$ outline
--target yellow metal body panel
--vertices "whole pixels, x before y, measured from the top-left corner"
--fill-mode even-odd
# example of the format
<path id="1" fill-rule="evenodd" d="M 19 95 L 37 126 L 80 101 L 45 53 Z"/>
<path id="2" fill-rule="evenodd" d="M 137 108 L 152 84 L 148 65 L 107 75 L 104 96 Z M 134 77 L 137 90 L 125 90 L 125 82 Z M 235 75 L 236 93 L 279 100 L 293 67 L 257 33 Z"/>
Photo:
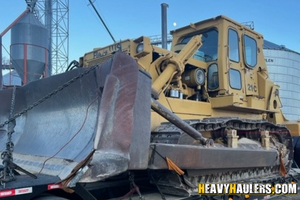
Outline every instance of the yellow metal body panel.
<path id="1" fill-rule="evenodd" d="M 170 51 L 151 44 L 149 37 L 141 37 L 134 40 L 125 40 L 117 44 L 110 45 L 106 47 L 96 49 L 86 54 L 81 59 L 81 65 L 87 67 L 101 62 L 109 58 L 114 51 L 121 50 L 135 58 L 141 69 L 146 71 L 152 76 L 152 94 L 157 97 L 159 102 L 184 119 L 201 119 L 209 117 L 238 117 L 248 119 L 267 119 L 277 124 L 285 124 L 292 129 L 294 133 L 299 133 L 299 122 L 288 122 L 284 117 L 281 111 L 281 106 L 278 87 L 270 80 L 263 53 L 263 36 L 243 25 L 225 16 L 220 16 L 189 25 L 175 30 L 171 32 L 173 37 L 171 49 Z M 163 120 L 156 114 L 152 114 L 152 130 Z"/>
<path id="2" fill-rule="evenodd" d="M 199 115 L 197 116 L 199 119 L 199 116 L 211 116 L 212 114 L 211 104 L 207 102 L 198 102 L 189 100 L 185 100 L 172 98 L 167 98 L 168 103 L 170 106 L 171 110 L 175 113 L 179 114 L 194 115 Z"/>

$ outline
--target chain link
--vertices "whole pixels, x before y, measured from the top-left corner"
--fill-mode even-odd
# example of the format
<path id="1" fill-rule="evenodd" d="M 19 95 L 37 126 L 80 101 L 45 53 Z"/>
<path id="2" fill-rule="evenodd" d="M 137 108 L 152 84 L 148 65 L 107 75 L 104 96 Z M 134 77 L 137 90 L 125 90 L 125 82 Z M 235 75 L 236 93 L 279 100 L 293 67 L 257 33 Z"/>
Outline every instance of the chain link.
<path id="1" fill-rule="evenodd" d="M 76 81 L 89 73 L 98 67 L 98 65 L 90 67 L 88 70 L 84 71 L 86 72 L 81 73 L 77 76 L 71 79 L 65 83 L 61 85 L 51 92 L 42 98 L 38 100 L 21 111 L 16 114 L 12 116 L 6 121 L 0 124 L 0 128 L 2 128 L 6 125 L 13 121 L 17 118 L 28 112 L 30 110 L 42 103 L 46 100 L 50 98 L 56 94 L 60 91 L 67 87 Z"/>
<path id="2" fill-rule="evenodd" d="M 5 187 L 5 183 L 16 179 L 15 178 L 13 171 L 13 170 L 10 166 L 11 162 L 13 162 L 13 158 L 12 154 L 14 149 L 14 144 L 12 141 L 12 135 L 14 132 L 14 128 L 16 124 L 15 120 L 12 120 L 12 121 L 8 123 L 8 131 L 7 135 L 8 137 L 6 145 L 6 150 L 1 153 L 1 157 L 3 166 L 4 166 L 2 172 L 1 170 L 0 176 L 1 186 L 2 184 L 4 188 Z M 16 86 L 13 87 L 11 105 L 9 117 L 11 118 L 13 115 L 14 110 L 15 106 L 15 100 L 16 90 Z"/>
<path id="3" fill-rule="evenodd" d="M 135 184 L 134 179 L 134 173 L 129 171 L 128 173 L 129 175 L 130 187 L 131 191 L 133 188 L 135 192 L 136 191 L 139 196 L 139 200 L 144 200 L 144 197 L 142 196 L 138 186 Z M 131 196 L 128 198 L 131 199 Z"/>

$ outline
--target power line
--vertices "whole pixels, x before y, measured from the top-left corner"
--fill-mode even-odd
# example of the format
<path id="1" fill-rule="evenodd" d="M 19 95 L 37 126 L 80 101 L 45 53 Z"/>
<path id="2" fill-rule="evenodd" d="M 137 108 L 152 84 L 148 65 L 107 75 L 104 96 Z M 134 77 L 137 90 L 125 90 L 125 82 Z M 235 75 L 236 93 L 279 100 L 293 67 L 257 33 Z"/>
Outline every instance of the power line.
<path id="1" fill-rule="evenodd" d="M 95 7 L 92 1 L 90 0 L 89 1 L 97 15 L 106 29 L 112 39 L 115 44 L 116 42 L 116 41 L 113 36 L 112 34 L 106 25 L 104 21 L 99 13 Z"/>

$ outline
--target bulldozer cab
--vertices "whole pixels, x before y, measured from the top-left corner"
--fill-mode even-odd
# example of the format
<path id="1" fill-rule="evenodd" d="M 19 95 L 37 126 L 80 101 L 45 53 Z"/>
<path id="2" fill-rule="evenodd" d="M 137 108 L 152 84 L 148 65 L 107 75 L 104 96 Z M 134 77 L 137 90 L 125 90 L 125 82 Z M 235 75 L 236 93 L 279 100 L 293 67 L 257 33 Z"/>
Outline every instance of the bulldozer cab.
<path id="1" fill-rule="evenodd" d="M 268 74 L 263 54 L 263 36 L 247 27 L 224 16 L 218 16 L 218 17 L 202 21 L 171 32 L 173 39 L 172 51 L 179 53 L 184 44 L 188 43 L 191 38 L 196 35 L 202 35 L 202 45 L 194 55 L 194 59 L 201 61 L 201 65 L 197 65 L 206 71 L 206 88 L 212 104 L 212 108 L 225 108 L 232 109 L 232 107 L 237 107 L 241 110 L 243 108 L 261 113 L 267 111 L 278 112 L 280 107 L 280 102 L 279 98 L 272 97 L 271 90 L 278 90 L 278 86 L 276 86 L 268 79 Z M 272 104 L 268 103 L 272 100 Z"/>
<path id="2" fill-rule="evenodd" d="M 97 48 L 92 51 L 85 54 L 80 60 L 80 65 L 86 67 L 92 66 L 102 62 L 112 56 L 115 51 L 122 51 L 128 54 L 136 60 L 141 70 L 147 71 L 151 75 L 152 81 L 152 94 L 165 106 L 184 119 L 196 119 L 208 117 L 231 116 L 235 116 L 243 118 L 260 119 L 266 119 L 268 116 L 271 122 L 278 123 L 285 121 L 281 111 L 281 104 L 279 96 L 279 86 L 274 83 L 269 77 L 263 53 L 263 36 L 251 29 L 225 16 L 220 16 L 205 20 L 171 31 L 172 39 L 171 50 L 163 49 L 152 44 L 150 38 L 142 36 L 136 39 L 123 40 L 118 44 L 114 44 L 101 48 Z"/>

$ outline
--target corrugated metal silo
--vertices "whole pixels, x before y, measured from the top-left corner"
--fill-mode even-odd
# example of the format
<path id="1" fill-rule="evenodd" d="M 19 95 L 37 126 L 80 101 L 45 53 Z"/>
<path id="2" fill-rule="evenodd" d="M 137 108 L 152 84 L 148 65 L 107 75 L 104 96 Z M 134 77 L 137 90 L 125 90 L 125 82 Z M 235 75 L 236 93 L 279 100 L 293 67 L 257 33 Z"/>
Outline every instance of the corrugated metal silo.
<path id="1" fill-rule="evenodd" d="M 21 79 L 15 70 L 11 71 L 3 76 L 3 85 L 6 86 L 21 85 Z"/>
<path id="2" fill-rule="evenodd" d="M 270 79 L 280 86 L 280 96 L 283 107 L 282 109 L 284 114 L 287 119 L 292 120 L 300 120 L 300 54 L 296 52 L 286 48 L 284 46 L 275 44 L 268 41 L 264 41 L 264 53 L 270 76 Z"/>
<path id="3" fill-rule="evenodd" d="M 11 53 L 12 59 L 11 61 L 14 68 L 22 79 L 23 83 L 27 83 L 38 79 L 43 76 L 47 69 L 48 51 L 47 49 L 48 45 L 48 35 L 47 30 L 43 24 L 35 17 L 33 13 L 28 13 L 15 25 L 11 28 Z"/>

